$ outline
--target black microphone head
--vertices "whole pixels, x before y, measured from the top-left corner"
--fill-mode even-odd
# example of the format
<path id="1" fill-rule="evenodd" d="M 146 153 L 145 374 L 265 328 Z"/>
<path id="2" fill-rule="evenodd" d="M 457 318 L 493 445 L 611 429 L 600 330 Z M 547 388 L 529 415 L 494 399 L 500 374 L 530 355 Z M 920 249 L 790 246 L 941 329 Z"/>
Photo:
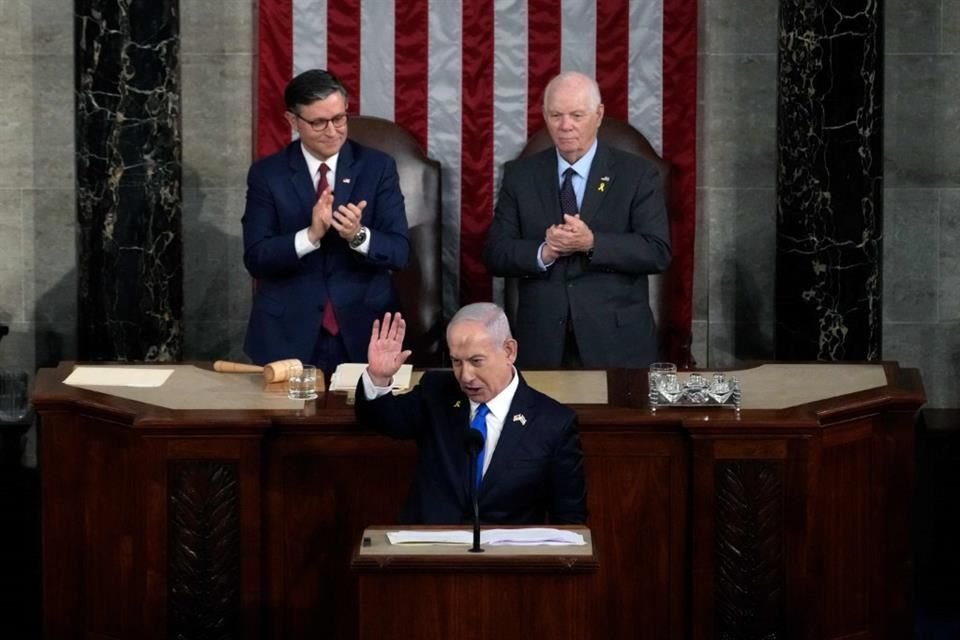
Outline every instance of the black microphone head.
<path id="1" fill-rule="evenodd" d="M 469 428 L 465 435 L 464 441 L 467 451 L 472 455 L 477 454 L 484 446 L 484 436 L 477 429 Z"/>

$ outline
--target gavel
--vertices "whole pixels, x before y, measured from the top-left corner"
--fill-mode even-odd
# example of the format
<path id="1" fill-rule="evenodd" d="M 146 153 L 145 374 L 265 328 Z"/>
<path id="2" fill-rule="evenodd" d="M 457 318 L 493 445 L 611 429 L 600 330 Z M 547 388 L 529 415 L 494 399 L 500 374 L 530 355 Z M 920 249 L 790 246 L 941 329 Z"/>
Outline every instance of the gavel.
<path id="1" fill-rule="evenodd" d="M 218 372 L 235 373 L 262 373 L 267 383 L 284 382 L 292 376 L 301 374 L 303 370 L 303 363 L 298 359 L 285 359 L 272 362 L 262 366 L 219 360 L 215 361 L 213 365 L 214 370 Z"/>

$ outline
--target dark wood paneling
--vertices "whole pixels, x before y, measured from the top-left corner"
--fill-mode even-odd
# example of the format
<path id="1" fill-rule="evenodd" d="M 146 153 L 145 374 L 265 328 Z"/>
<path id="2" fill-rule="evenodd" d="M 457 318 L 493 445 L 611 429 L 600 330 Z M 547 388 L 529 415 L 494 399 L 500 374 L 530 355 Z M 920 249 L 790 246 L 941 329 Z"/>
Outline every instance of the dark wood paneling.
<path id="1" fill-rule="evenodd" d="M 644 376 L 624 370 L 610 373 L 610 405 L 577 406 L 587 461 L 589 521 L 600 566 L 586 582 L 588 595 L 566 595 L 591 608 L 593 638 L 677 638 L 758 637 L 769 630 L 786 638 L 900 638 L 910 621 L 912 571 L 909 522 L 913 482 L 913 418 L 924 397 L 916 374 L 886 364 L 889 386 L 780 411 L 717 412 L 662 410 L 652 415 L 644 405 Z M 327 394 L 301 412 L 172 411 L 62 385 L 70 365 L 38 373 L 33 400 L 40 417 L 44 637 L 51 638 L 169 638 L 182 628 L 173 614 L 177 597 L 198 585 L 170 547 L 176 523 L 170 500 L 192 485 L 210 506 L 229 505 L 235 515 L 208 513 L 209 537 L 239 556 L 239 570 L 212 570 L 234 584 L 221 609 L 226 625 L 191 626 L 224 630 L 220 637 L 354 639 L 358 634 L 356 578 L 349 568 L 350 553 L 366 525 L 395 523 L 415 466 L 416 448 L 358 429 L 343 396 Z M 212 469 L 236 469 L 236 499 L 222 500 Z M 182 486 L 182 471 L 192 466 L 207 470 L 207 486 L 200 476 Z M 448 612 L 436 611 L 428 629 L 446 628 Z M 547 601 L 531 599 L 522 606 L 549 608 Z M 510 607 L 491 592 L 489 606 Z M 739 556 L 752 557 L 753 566 L 737 564 Z M 774 596 L 763 600 L 760 584 Z M 239 597 L 239 626 L 233 617 Z M 497 589 L 481 581 L 480 590 Z"/>
<path id="2" fill-rule="evenodd" d="M 242 626 L 240 515 L 240 495 L 237 463 L 230 461 L 198 460 L 172 460 L 168 468 L 169 488 L 168 492 L 169 522 L 168 635 L 178 640 L 203 639 L 222 639 L 239 637 Z"/>

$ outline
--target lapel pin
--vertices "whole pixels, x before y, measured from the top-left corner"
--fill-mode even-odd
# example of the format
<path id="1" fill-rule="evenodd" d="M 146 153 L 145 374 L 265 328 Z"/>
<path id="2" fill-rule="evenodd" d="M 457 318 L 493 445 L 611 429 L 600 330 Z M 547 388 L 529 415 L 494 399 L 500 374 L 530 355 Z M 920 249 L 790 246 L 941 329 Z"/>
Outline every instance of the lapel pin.
<path id="1" fill-rule="evenodd" d="M 461 406 L 461 401 L 459 400 L 457 400 L 453 405 L 454 408 L 460 408 Z"/>
<path id="2" fill-rule="evenodd" d="M 525 426 L 526 422 L 526 417 L 522 414 L 515 414 L 512 419 L 513 422 L 520 422 L 521 426 Z"/>
<path id="3" fill-rule="evenodd" d="M 599 192 L 603 192 L 605 191 L 606 183 L 610 182 L 611 178 L 608 176 L 602 176 L 600 179 L 600 183 L 598 186 L 598 190 Z"/>
<path id="4" fill-rule="evenodd" d="M 598 187 L 598 191 L 600 192 L 604 192 L 605 190 L 606 183 L 601 182 Z"/>
<path id="5" fill-rule="evenodd" d="M 342 181 L 343 184 L 350 184 L 351 182 L 351 180 L 348 176 L 347 178 L 343 178 Z"/>

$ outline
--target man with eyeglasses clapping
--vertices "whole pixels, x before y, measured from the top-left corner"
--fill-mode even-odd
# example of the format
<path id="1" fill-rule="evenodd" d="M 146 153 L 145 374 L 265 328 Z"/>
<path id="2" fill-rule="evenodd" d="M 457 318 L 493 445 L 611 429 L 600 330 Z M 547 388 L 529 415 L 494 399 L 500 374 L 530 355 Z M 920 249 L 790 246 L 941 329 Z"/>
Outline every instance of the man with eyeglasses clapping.
<path id="1" fill-rule="evenodd" d="M 246 207 L 243 219 L 244 264 L 257 283 L 243 349 L 257 365 L 293 357 L 316 365 L 329 376 L 340 362 L 365 362 L 370 327 L 375 319 L 400 308 L 390 273 L 406 267 L 410 250 L 405 210 L 395 161 L 388 155 L 348 139 L 348 92 L 341 82 L 327 70 L 309 70 L 293 78 L 285 89 L 286 119 L 298 137 L 283 149 L 254 163 L 248 173 Z"/>

